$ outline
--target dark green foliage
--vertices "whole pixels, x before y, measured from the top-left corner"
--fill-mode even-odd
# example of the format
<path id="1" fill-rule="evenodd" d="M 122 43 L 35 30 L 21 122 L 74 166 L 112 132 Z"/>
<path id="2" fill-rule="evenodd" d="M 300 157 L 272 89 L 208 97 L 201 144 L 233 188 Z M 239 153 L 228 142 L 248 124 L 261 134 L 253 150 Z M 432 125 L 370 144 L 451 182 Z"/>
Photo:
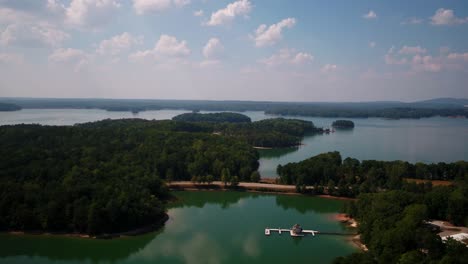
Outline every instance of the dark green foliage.
<path id="1" fill-rule="evenodd" d="M 330 152 L 315 156 L 300 162 L 287 164 L 282 166 L 278 166 L 277 171 L 280 178 L 283 183 L 296 185 L 301 184 L 326 186 L 330 193 L 334 195 L 353 197 L 360 193 L 376 192 L 391 189 L 403 189 L 415 192 L 425 192 L 424 186 L 413 183 L 407 183 L 403 178 L 414 178 L 430 180 L 450 180 L 461 179 L 468 174 L 468 162 L 462 161 L 448 164 L 444 163 L 432 164 L 427 164 L 419 163 L 413 164 L 401 161 L 384 161 L 366 160 L 361 162 L 357 159 L 347 158 L 342 161 L 339 152 Z M 462 193 L 455 193 L 451 196 L 454 204 L 464 205 L 455 202 L 462 198 Z M 459 210 L 454 208 L 453 211 Z"/>
<path id="2" fill-rule="evenodd" d="M 230 123 L 250 123 L 251 119 L 247 116 L 240 114 L 236 113 L 224 112 L 219 113 L 209 113 L 205 114 L 197 113 L 186 113 L 177 116 L 171 119 L 175 121 L 196 122 L 204 122 L 225 123 L 223 122 Z"/>
<path id="3" fill-rule="evenodd" d="M 21 107 L 15 104 L 8 103 L 4 103 L 0 102 L 0 111 L 16 111 L 21 110 Z"/>
<path id="4" fill-rule="evenodd" d="M 354 206 L 354 217 L 358 220 L 361 239 L 370 250 L 365 253 L 359 253 L 336 259 L 334 263 L 458 263 L 464 263 L 468 258 L 468 248 L 463 244 L 450 240 L 444 244 L 438 235 L 433 232 L 425 222 L 428 217 L 428 206 L 424 204 L 423 195 L 400 191 L 391 191 L 375 194 L 361 194 Z"/>
<path id="5" fill-rule="evenodd" d="M 0 220 L 0 230 L 42 230 L 75 232 L 97 234 L 125 231 L 158 222 L 165 217 L 164 201 L 169 197 L 167 187 L 161 179 L 167 177 L 171 180 L 190 180 L 194 175 L 206 180 L 220 179 L 222 169 L 228 170 L 240 180 L 249 180 L 251 174 L 258 169 L 258 153 L 243 141 L 198 132 L 206 130 L 203 126 L 167 121 L 120 120 L 114 121 L 107 120 L 71 127 L 61 127 L 30 125 L 0 126 Z"/>
<path id="6" fill-rule="evenodd" d="M 354 122 L 349 120 L 337 120 L 333 122 L 332 125 L 335 128 L 354 128 Z"/>
<path id="7" fill-rule="evenodd" d="M 322 132 L 322 129 L 316 128 L 312 122 L 294 119 L 274 118 L 276 119 L 267 119 L 251 123 L 235 124 L 224 124 L 216 126 L 216 130 L 221 132 L 224 135 L 245 139 L 251 145 L 259 147 L 290 147 L 299 145 L 304 135 L 314 133 L 318 133 Z"/>

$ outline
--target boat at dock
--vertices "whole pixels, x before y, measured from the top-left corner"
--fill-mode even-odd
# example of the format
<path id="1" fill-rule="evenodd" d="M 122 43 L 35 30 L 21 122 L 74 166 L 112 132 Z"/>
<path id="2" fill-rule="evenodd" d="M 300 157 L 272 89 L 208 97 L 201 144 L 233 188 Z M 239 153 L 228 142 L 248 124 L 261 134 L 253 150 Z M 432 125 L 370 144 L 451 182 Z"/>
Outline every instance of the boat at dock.
<path id="1" fill-rule="evenodd" d="M 309 234 L 313 236 L 315 236 L 315 234 L 319 233 L 319 231 L 311 230 L 306 230 L 302 228 L 299 224 L 295 224 L 292 228 L 288 229 L 276 228 L 265 228 L 265 235 L 268 236 L 272 233 L 270 232 L 278 232 L 280 235 L 282 232 L 286 232 L 289 233 L 291 237 L 302 237 Z"/>

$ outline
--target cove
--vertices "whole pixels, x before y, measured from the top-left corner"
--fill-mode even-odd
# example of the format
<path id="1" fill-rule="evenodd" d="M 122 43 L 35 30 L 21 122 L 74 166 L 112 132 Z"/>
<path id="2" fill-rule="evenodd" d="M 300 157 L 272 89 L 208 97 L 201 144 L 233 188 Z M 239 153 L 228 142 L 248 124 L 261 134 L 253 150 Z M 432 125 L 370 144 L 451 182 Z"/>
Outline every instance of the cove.
<path id="1" fill-rule="evenodd" d="M 338 212 L 342 205 L 343 201 L 313 197 L 290 195 L 281 195 L 234 192 L 200 191 L 202 192 L 174 192 L 178 200 L 170 205 L 168 212 L 170 218 L 162 229 L 155 232 L 139 236 L 110 240 L 96 240 L 58 236 L 36 235 L 22 235 L 0 234 L 0 263 L 153 263 L 330 263 L 335 257 L 347 255 L 357 251 L 343 236 L 319 235 L 315 237 L 293 238 L 286 234 L 265 236 L 264 227 L 278 228 L 277 227 L 288 228 L 298 222 L 305 228 L 331 232 L 350 232 L 343 225 L 331 219 L 331 215 Z"/>

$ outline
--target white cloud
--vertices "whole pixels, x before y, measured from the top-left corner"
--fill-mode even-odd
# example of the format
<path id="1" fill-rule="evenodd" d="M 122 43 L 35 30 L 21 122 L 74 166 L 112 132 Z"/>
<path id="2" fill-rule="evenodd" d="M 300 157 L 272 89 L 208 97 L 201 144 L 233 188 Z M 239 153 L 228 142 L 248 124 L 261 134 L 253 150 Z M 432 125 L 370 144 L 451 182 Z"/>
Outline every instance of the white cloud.
<path id="1" fill-rule="evenodd" d="M 401 22 L 402 25 L 407 25 L 407 24 L 411 25 L 422 24 L 424 20 L 420 18 L 415 17 L 411 17 L 406 20 Z"/>
<path id="2" fill-rule="evenodd" d="M 338 68 L 339 67 L 335 64 L 327 64 L 323 66 L 321 70 L 322 73 L 328 73 L 335 72 Z"/>
<path id="3" fill-rule="evenodd" d="M 117 35 L 109 39 L 103 40 L 99 45 L 96 51 L 99 54 L 104 55 L 108 54 L 109 55 L 115 55 L 121 52 L 129 49 L 135 45 L 141 44 L 143 40 L 142 36 L 138 37 L 132 36 L 129 32 L 125 32 L 120 35 Z"/>
<path id="4" fill-rule="evenodd" d="M 206 24 L 210 26 L 222 25 L 231 21 L 237 16 L 243 15 L 247 15 L 252 9 L 252 5 L 250 1 L 248 0 L 241 0 L 228 4 L 225 8 L 215 11 L 217 12 L 212 13 L 210 19 Z"/>
<path id="5" fill-rule="evenodd" d="M 447 59 L 456 60 L 461 60 L 468 61 L 468 52 L 466 53 L 450 53 L 447 57 L 449 58 Z"/>
<path id="6" fill-rule="evenodd" d="M 177 7 L 182 7 L 190 4 L 192 2 L 189 0 L 174 0 L 174 5 Z"/>
<path id="7" fill-rule="evenodd" d="M 407 46 L 405 45 L 400 49 L 398 53 L 401 54 L 422 54 L 427 52 L 427 50 L 426 49 L 419 46 Z"/>
<path id="8" fill-rule="evenodd" d="M 0 53 L 0 64 L 9 64 L 7 65 L 16 64 L 22 64 L 24 61 L 24 57 L 22 54 L 8 53 Z"/>
<path id="9" fill-rule="evenodd" d="M 69 34 L 63 31 L 56 28 L 52 25 L 48 23 L 42 22 L 37 23 L 39 24 L 21 23 L 11 24 L 6 27 L 0 34 L 0 44 L 7 46 L 37 47 L 44 46 L 50 46 L 55 47 L 60 46 L 63 41 L 69 39 Z"/>
<path id="10" fill-rule="evenodd" d="M 161 60 L 164 58 L 171 58 L 169 57 L 178 58 L 189 56 L 191 51 L 187 46 L 187 42 L 185 40 L 181 41 L 177 41 L 176 37 L 163 34 L 156 43 L 154 48 L 150 50 L 138 51 L 130 55 L 129 58 L 130 60 L 137 61 L 145 59 L 152 59 Z"/>
<path id="11" fill-rule="evenodd" d="M 70 4 L 66 9 L 66 22 L 71 25 L 76 27 L 96 29 L 108 23 L 113 16 L 116 9 L 120 7 L 120 3 L 115 0 L 72 0 Z"/>
<path id="12" fill-rule="evenodd" d="M 371 9 L 368 13 L 363 15 L 363 18 L 368 19 L 375 19 L 377 18 L 377 14 L 372 10 Z"/>
<path id="13" fill-rule="evenodd" d="M 178 41 L 175 37 L 167 35 L 161 35 L 160 38 L 156 44 L 155 48 L 154 50 L 159 54 L 167 56 L 187 56 L 190 54 L 190 50 L 187 46 L 187 42 L 185 40 L 181 41 Z"/>
<path id="14" fill-rule="evenodd" d="M 370 42 L 369 43 L 369 47 L 373 48 L 376 47 L 376 42 L 372 41 Z"/>
<path id="15" fill-rule="evenodd" d="M 209 68 L 217 66 L 218 66 L 222 63 L 218 60 L 212 60 L 209 59 L 201 61 L 199 66 L 202 68 Z"/>
<path id="16" fill-rule="evenodd" d="M 431 18 L 431 24 L 436 25 L 448 25 L 461 24 L 468 23 L 468 17 L 464 18 L 457 18 L 455 15 L 453 10 L 449 9 L 439 8 L 436 12 Z"/>
<path id="17" fill-rule="evenodd" d="M 191 1 L 189 0 L 133 0 L 133 6 L 135 10 L 138 15 L 142 15 L 147 13 L 158 12 L 171 8 L 172 6 L 179 7 L 177 8 L 183 7 L 191 3 Z"/>
<path id="18" fill-rule="evenodd" d="M 274 44 L 278 41 L 282 39 L 282 30 L 285 28 L 289 28 L 293 27 L 296 23 L 295 18 L 288 18 L 284 19 L 276 24 L 271 25 L 267 28 L 265 24 L 260 25 L 255 32 L 255 36 L 253 38 L 255 42 L 255 47 L 260 47 Z"/>
<path id="19" fill-rule="evenodd" d="M 303 52 L 296 52 L 295 50 L 289 49 L 281 49 L 280 51 L 267 58 L 259 60 L 260 63 L 264 64 L 269 67 L 277 66 L 282 65 L 288 65 L 295 64 L 299 65 L 307 63 L 313 61 L 314 57 L 311 54 Z"/>
<path id="20" fill-rule="evenodd" d="M 203 54 L 205 58 L 210 59 L 216 58 L 224 51 L 224 47 L 221 42 L 218 38 L 211 38 L 204 47 L 203 50 Z"/>
<path id="21" fill-rule="evenodd" d="M 440 72 L 442 68 L 442 64 L 431 56 L 425 56 L 415 55 L 412 60 L 411 62 L 411 66 L 414 71 L 436 72 Z"/>
<path id="22" fill-rule="evenodd" d="M 195 16 L 199 17 L 203 16 L 204 12 L 203 10 L 196 10 L 198 11 L 194 11 L 193 14 Z"/>
<path id="23" fill-rule="evenodd" d="M 49 57 L 49 62 L 59 64 L 63 64 L 73 66 L 75 71 L 79 71 L 85 66 L 89 63 L 90 57 L 87 53 L 83 51 L 78 49 L 68 48 L 64 49 L 62 48 L 54 51 Z"/>

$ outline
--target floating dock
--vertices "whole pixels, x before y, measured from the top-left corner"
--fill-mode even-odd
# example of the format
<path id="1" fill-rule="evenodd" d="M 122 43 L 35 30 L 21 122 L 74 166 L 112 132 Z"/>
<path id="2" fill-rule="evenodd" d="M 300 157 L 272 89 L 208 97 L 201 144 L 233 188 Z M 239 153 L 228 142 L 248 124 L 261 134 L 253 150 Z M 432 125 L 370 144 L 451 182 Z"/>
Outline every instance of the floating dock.
<path id="1" fill-rule="evenodd" d="M 281 235 L 283 232 L 288 233 L 293 237 L 302 237 L 306 235 L 310 235 L 314 236 L 319 233 L 319 231 L 313 230 L 303 230 L 299 233 L 295 233 L 292 229 L 272 228 L 265 228 L 265 235 L 269 236 L 272 232 L 277 232 Z"/>

